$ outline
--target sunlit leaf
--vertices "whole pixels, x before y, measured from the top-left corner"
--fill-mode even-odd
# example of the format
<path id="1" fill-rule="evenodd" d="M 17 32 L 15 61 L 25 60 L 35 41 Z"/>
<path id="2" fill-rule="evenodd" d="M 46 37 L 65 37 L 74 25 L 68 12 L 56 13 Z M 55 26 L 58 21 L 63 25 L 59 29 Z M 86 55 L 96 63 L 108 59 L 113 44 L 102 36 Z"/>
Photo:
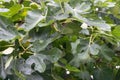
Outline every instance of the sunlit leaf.
<path id="1" fill-rule="evenodd" d="M 11 17 L 15 15 L 16 14 L 21 10 L 22 6 L 18 4 L 14 5 L 7 11 L 5 12 L 0 12 L 0 15 L 7 17 Z"/>
<path id="2" fill-rule="evenodd" d="M 5 55 L 10 54 L 13 52 L 14 48 L 10 47 L 8 48 L 1 53 L 3 54 L 7 54 Z"/>
<path id="3" fill-rule="evenodd" d="M 120 39 L 120 33 L 119 29 L 120 31 L 120 26 L 119 26 L 115 27 L 115 28 L 112 32 L 113 35 L 119 39 Z"/>
<path id="4" fill-rule="evenodd" d="M 66 65 L 67 70 L 75 72 L 80 72 L 80 70 L 79 69 L 75 67 L 70 65 Z"/>
<path id="5" fill-rule="evenodd" d="M 27 16 L 25 20 L 25 24 L 21 27 L 25 28 L 26 31 L 27 29 L 27 31 L 32 29 L 32 28 L 36 27 L 39 22 L 44 19 L 45 19 L 45 15 L 44 17 L 41 12 L 38 10 L 32 10 L 34 11 L 29 11 Z"/>

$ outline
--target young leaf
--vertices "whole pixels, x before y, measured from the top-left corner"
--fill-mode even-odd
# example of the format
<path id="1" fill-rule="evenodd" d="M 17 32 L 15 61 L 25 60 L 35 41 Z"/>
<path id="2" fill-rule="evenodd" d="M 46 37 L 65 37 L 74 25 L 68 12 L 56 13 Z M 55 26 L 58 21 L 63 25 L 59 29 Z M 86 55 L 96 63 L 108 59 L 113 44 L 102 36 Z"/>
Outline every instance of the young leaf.
<path id="1" fill-rule="evenodd" d="M 9 18 L 13 16 L 19 12 L 21 10 L 22 6 L 18 4 L 15 4 L 17 5 L 13 5 L 7 12 L 0 12 L 0 15 L 7 17 L 9 17 Z"/>
<path id="2" fill-rule="evenodd" d="M 113 35 L 119 39 L 120 39 L 120 26 L 116 26 L 114 30 L 112 32 Z"/>

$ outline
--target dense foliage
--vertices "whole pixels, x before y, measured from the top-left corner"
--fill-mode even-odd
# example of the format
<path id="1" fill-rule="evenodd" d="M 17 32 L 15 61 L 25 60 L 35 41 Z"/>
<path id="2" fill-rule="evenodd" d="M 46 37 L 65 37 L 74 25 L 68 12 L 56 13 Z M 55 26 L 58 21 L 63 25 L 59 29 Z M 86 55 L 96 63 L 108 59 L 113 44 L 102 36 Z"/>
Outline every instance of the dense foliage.
<path id="1" fill-rule="evenodd" d="M 120 80 L 120 0 L 0 0 L 0 80 Z"/>

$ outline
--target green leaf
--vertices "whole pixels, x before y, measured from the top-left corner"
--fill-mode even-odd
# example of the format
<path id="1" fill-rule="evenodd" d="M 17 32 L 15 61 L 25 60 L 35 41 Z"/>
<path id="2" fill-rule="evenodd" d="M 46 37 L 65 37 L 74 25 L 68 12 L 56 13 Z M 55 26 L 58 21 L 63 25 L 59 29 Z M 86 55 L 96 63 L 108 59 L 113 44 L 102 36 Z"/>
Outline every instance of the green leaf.
<path id="1" fill-rule="evenodd" d="M 96 44 L 92 43 L 94 44 L 92 44 L 89 46 L 90 52 L 90 54 L 95 55 L 97 55 L 98 54 L 100 50 L 100 46 Z"/>
<path id="2" fill-rule="evenodd" d="M 79 39 L 77 40 L 76 41 L 71 43 L 72 50 L 71 50 L 73 54 L 76 54 L 77 52 L 77 47 L 80 43 L 80 40 Z"/>
<path id="3" fill-rule="evenodd" d="M 47 59 L 53 63 L 57 62 L 61 57 L 62 59 L 63 54 L 61 53 L 63 53 L 60 49 L 56 48 L 53 48 L 49 50 L 46 52 Z"/>
<path id="4" fill-rule="evenodd" d="M 119 39 L 120 39 L 120 26 L 116 26 L 114 30 L 112 32 L 113 35 Z"/>
<path id="5" fill-rule="evenodd" d="M 6 40 L 6 41 L 10 40 L 14 38 L 18 35 L 18 33 L 15 28 L 13 23 L 8 19 L 4 17 L 0 16 L 0 39 L 2 40 Z"/>
<path id="6" fill-rule="evenodd" d="M 80 22 L 84 22 L 85 23 L 89 26 L 94 26 L 101 30 L 106 31 L 111 31 L 111 26 L 108 24 L 103 20 L 97 19 L 95 20 L 91 18 L 92 19 L 86 18 L 82 16 L 77 13 L 75 14 L 75 18 L 77 18 Z"/>
<path id="7" fill-rule="evenodd" d="M 65 8 L 65 12 L 68 13 L 73 13 L 73 8 L 67 3 L 66 2 L 64 6 Z"/>
<path id="8" fill-rule="evenodd" d="M 70 0 L 53 0 L 58 3 L 64 2 L 68 2 Z"/>
<path id="9" fill-rule="evenodd" d="M 100 68 L 95 70 L 93 75 L 94 79 L 95 80 L 114 80 L 113 77 L 113 70 L 105 67 L 104 68 Z"/>
<path id="10" fill-rule="evenodd" d="M 78 35 L 81 29 L 80 27 L 80 23 L 76 21 L 77 22 L 74 21 L 72 22 L 66 23 L 65 26 L 62 27 L 62 29 L 61 33 L 64 34 L 73 34 Z"/>
<path id="11" fill-rule="evenodd" d="M 87 2 L 82 2 L 84 3 L 79 4 L 78 3 L 74 9 L 74 12 L 80 14 L 84 14 L 89 13 L 86 11 L 89 11 L 91 7 L 91 3 Z"/>
<path id="12" fill-rule="evenodd" d="M 80 53 L 78 53 L 75 55 L 74 56 L 74 57 L 70 63 L 75 66 L 78 67 L 83 63 L 86 63 L 91 62 L 91 58 L 88 50 L 85 51 Z"/>
<path id="13" fill-rule="evenodd" d="M 66 64 L 66 68 L 68 71 L 79 72 L 81 71 L 77 68 L 68 64 L 67 66 Z"/>
<path id="14" fill-rule="evenodd" d="M 37 40 L 44 40 L 42 41 L 47 40 L 49 40 L 47 39 L 54 41 L 54 40 L 59 38 L 60 36 L 60 34 L 56 32 L 54 32 L 52 28 L 50 26 L 46 26 L 46 27 L 35 28 L 31 30 L 30 29 L 29 35 L 28 35 L 32 43 L 33 42 Z"/>
<path id="15" fill-rule="evenodd" d="M 46 64 L 45 64 L 44 60 L 46 57 L 46 56 L 41 54 L 38 54 L 30 56 L 26 61 L 26 64 L 30 65 L 28 66 L 33 66 L 31 65 L 35 64 L 34 69 L 35 70 L 41 73 L 43 73 L 44 72 L 46 68 Z"/>
<path id="16" fill-rule="evenodd" d="M 17 5 L 13 5 L 9 10 L 10 11 L 4 12 L 0 12 L 0 15 L 7 17 L 11 17 L 18 13 L 21 9 L 23 7 L 19 4 L 15 4 Z"/>
<path id="17" fill-rule="evenodd" d="M 69 4 L 65 4 L 65 8 L 67 12 L 67 13 L 71 13 L 74 15 L 72 16 L 76 18 L 81 22 L 83 22 L 89 25 L 89 26 L 93 26 L 97 27 L 102 30 L 105 31 L 111 31 L 111 28 L 109 24 L 108 26 L 107 22 L 106 24 L 104 20 L 98 20 L 100 19 L 96 20 L 95 20 L 91 18 L 91 19 L 83 17 L 81 14 L 85 14 L 89 12 L 86 11 L 89 11 L 91 7 L 91 3 L 87 2 L 89 3 L 83 3 L 79 5 L 74 8 L 72 8 Z M 86 4 L 87 4 L 87 5 L 86 6 Z"/>
<path id="18" fill-rule="evenodd" d="M 74 17 L 75 16 L 77 15 L 75 14 L 79 14 L 79 15 L 88 13 L 88 11 L 89 11 L 91 7 L 91 3 L 87 2 L 82 2 L 84 3 L 78 4 L 74 7 L 71 7 L 70 5 L 66 3 L 65 5 L 65 9 L 66 13 L 72 13 Z"/>
<path id="19" fill-rule="evenodd" d="M 101 57 L 105 58 L 106 60 L 111 61 L 112 60 L 112 56 L 114 56 L 113 50 L 109 48 L 105 45 L 102 45 L 100 49 L 100 53 Z"/>
<path id="20" fill-rule="evenodd" d="M 0 46 L 1 44 L 0 49 L 0 51 L 2 51 L 9 47 L 11 44 L 8 42 L 4 41 L 0 41 Z"/>
<path id="21" fill-rule="evenodd" d="M 98 28 L 99 29 L 103 30 L 104 31 L 111 31 L 111 29 L 110 24 L 109 26 L 106 22 L 105 24 L 105 21 L 101 20 L 91 20 L 87 19 L 85 22 L 90 26 L 94 26 Z"/>
<path id="22" fill-rule="evenodd" d="M 27 79 L 25 80 L 44 80 L 42 76 L 40 74 L 36 73 L 32 73 L 31 75 L 27 75 Z"/>
<path id="23" fill-rule="evenodd" d="M 20 74 L 23 75 L 23 74 L 30 75 L 34 71 L 32 70 L 31 65 L 28 65 L 25 60 L 25 59 L 22 58 L 19 58 L 19 59 L 12 59 L 12 61 L 11 62 L 9 60 L 11 60 L 8 58 L 7 62 L 6 63 L 5 67 L 7 67 L 6 70 L 8 74 L 12 74 L 13 72 L 12 70 L 15 70 L 18 75 Z M 9 58 L 13 58 L 13 56 Z M 9 64 L 9 62 L 11 63 Z M 9 64 L 9 65 L 8 64 Z M 20 73 L 19 73 L 20 72 Z"/>
<path id="24" fill-rule="evenodd" d="M 37 26 L 38 23 L 44 19 L 45 19 L 45 16 L 43 16 L 40 10 L 31 10 L 33 11 L 29 11 L 27 17 L 25 19 L 25 23 L 22 27 L 26 30 L 28 31 Z"/>
<path id="25" fill-rule="evenodd" d="M 60 77 L 60 76 L 55 73 L 52 73 L 52 76 L 54 80 L 64 80 L 64 79 Z"/>
<path id="26" fill-rule="evenodd" d="M 55 20 L 64 20 L 68 18 L 69 16 L 69 15 L 64 13 L 64 14 L 59 13 L 59 15 L 58 13 L 55 17 L 54 15 Z"/>
<path id="27" fill-rule="evenodd" d="M 43 22 L 38 23 L 38 26 L 41 27 L 45 27 L 50 25 L 53 24 L 54 20 L 50 20 L 49 22 L 41 23 Z"/>
<path id="28" fill-rule="evenodd" d="M 33 71 L 30 65 L 26 63 L 25 59 L 21 58 L 16 60 L 17 63 L 16 64 L 12 64 L 10 65 L 15 65 L 17 70 L 22 73 L 27 74 L 25 75 L 30 75 Z"/>
<path id="29" fill-rule="evenodd" d="M 89 44 L 88 42 L 80 40 L 79 38 L 78 40 L 75 41 L 77 42 L 72 42 L 71 44 L 71 48 L 73 49 L 71 49 L 73 56 L 74 54 L 74 57 L 72 61 L 72 63 L 76 63 L 74 64 L 79 65 L 80 61 L 82 63 L 91 61 L 92 60 L 90 56 L 90 54 L 95 55 L 97 55 L 98 54 L 100 50 L 100 46 L 98 44 L 92 43 L 94 44 Z"/>
<path id="30" fill-rule="evenodd" d="M 4 61 L 5 62 L 3 57 L 0 57 L 0 77 L 3 79 L 5 79 L 7 75 L 5 71 L 4 65 Z"/>
<path id="31" fill-rule="evenodd" d="M 74 57 L 70 63 L 78 67 L 79 66 L 81 65 L 79 64 L 90 62 L 92 61 L 92 58 L 90 56 L 90 48 L 89 44 L 86 40 L 82 40 L 78 39 L 78 40 L 75 41 L 77 42 L 71 43 L 72 51 L 74 53 L 71 53 L 75 56 Z"/>
<path id="32" fill-rule="evenodd" d="M 33 43 L 33 47 L 31 49 L 33 52 L 38 53 L 46 48 L 48 45 L 49 44 L 52 42 L 49 38 L 48 40 L 38 40 L 34 42 Z"/>
<path id="33" fill-rule="evenodd" d="M 75 75 L 79 77 L 79 79 L 86 80 L 90 80 L 90 75 L 88 71 L 79 71 L 81 72 Z"/>
<path id="34" fill-rule="evenodd" d="M 119 26 L 120 22 L 120 0 L 0 0 L 0 80 L 40 80 L 98 80 L 114 80 L 114 79 L 118 80 L 120 75 L 120 69 L 117 69 L 116 66 L 119 66 L 120 61 L 119 57 L 120 35 L 120 30 Z"/>
<path id="35" fill-rule="evenodd" d="M 88 29 L 83 29 L 79 32 L 85 35 L 90 35 L 90 33 Z"/>
<path id="36" fill-rule="evenodd" d="M 115 80 L 120 80 L 120 68 L 117 72 L 116 77 L 115 75 Z"/>

